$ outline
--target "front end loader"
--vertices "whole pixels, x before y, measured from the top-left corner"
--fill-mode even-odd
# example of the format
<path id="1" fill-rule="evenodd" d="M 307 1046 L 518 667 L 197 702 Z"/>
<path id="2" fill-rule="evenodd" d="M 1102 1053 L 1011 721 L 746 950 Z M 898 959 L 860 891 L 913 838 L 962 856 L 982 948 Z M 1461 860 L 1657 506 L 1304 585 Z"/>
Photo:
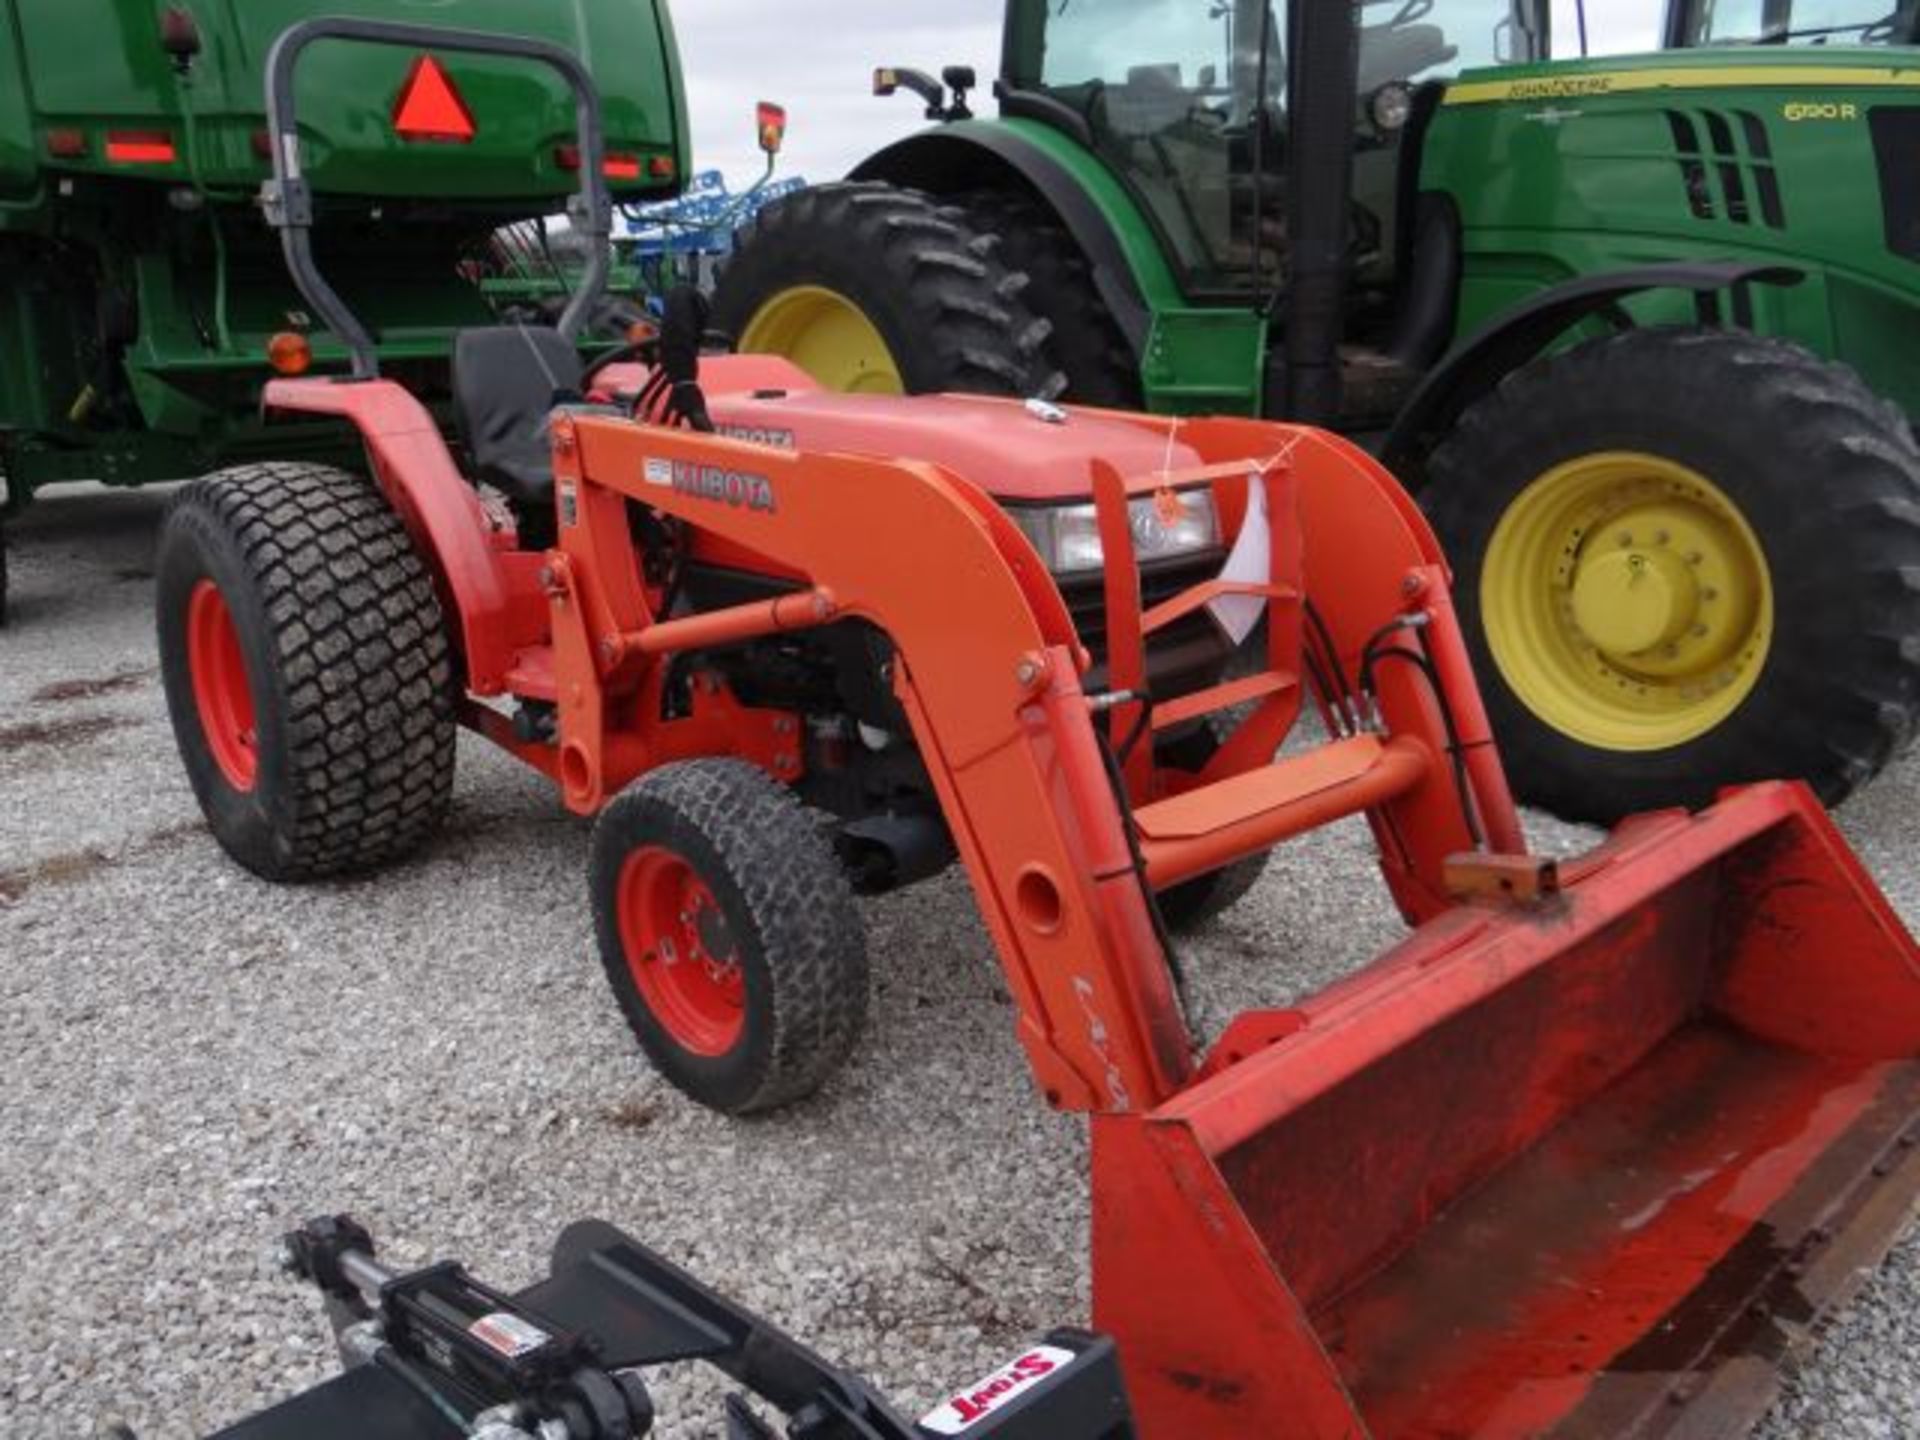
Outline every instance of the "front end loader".
<path id="1" fill-rule="evenodd" d="M 772 1108 L 813 1093 L 856 1052 L 867 1004 L 867 956 L 853 889 L 906 884 L 959 857 L 1000 960 L 1037 1090 L 1052 1107 L 1092 1117 L 1093 1324 L 1113 1336 L 1142 1434 L 1154 1438 L 1726 1434 L 1766 1406 L 1779 1364 L 1899 1235 L 1920 1185 L 1920 952 L 1804 785 L 1767 783 L 1728 792 L 1706 810 L 1637 816 L 1592 853 L 1559 863 L 1527 852 L 1434 535 L 1411 498 L 1365 452 L 1323 430 L 1248 420 L 1153 418 L 1011 399 L 832 394 L 785 361 L 701 354 L 702 306 L 677 293 L 658 341 L 569 371 L 559 336 L 521 326 L 468 332 L 454 348 L 463 454 L 361 342 L 349 378 L 272 380 L 270 413 L 345 421 L 364 444 L 369 474 L 214 475 L 181 493 L 158 559 L 162 664 L 181 753 L 217 840 L 257 873 L 288 880 L 361 871 L 417 850 L 444 812 L 458 722 L 533 765 L 594 828 L 589 884 L 603 966 L 638 1040 L 660 1072 L 697 1101 L 732 1114 Z M 1413 931 L 1395 950 L 1320 995 L 1197 1032 L 1169 923 L 1168 898 L 1349 817 L 1371 828 L 1384 882 Z M 267 211 L 315 313 L 348 337 L 355 321 L 312 263 L 298 147 L 281 143 Z M 305 46 L 322 39 L 453 50 L 499 39 L 334 20 L 284 37 L 268 92 L 277 135 L 296 131 L 288 78 Z M 1145 554 L 1205 518 L 1226 546 L 1211 574 L 1154 592 Z M 593 86 L 563 51 L 517 49 L 568 77 L 580 105 L 586 216 L 604 215 Z M 1197 622 L 1242 645 L 1230 671 L 1175 675 L 1165 642 Z M 1060 556 L 1098 550 L 1100 606 L 1076 613 L 1055 574 Z M 492 491 L 545 486 L 553 541 L 535 542 Z M 1044 494 L 1045 524 L 1015 511 Z"/>

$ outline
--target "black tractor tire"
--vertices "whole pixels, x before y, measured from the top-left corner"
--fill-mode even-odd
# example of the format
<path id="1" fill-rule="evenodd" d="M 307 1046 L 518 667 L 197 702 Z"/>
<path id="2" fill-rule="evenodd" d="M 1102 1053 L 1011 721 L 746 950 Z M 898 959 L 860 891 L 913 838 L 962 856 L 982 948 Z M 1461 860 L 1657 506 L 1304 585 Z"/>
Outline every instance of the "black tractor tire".
<path id="1" fill-rule="evenodd" d="M 1163 923 L 1174 933 L 1191 933 L 1204 927 L 1237 904 L 1252 890 L 1264 874 L 1271 852 L 1263 851 L 1218 869 L 1175 884 L 1157 893 L 1156 899 Z M 1160 764 L 1195 774 L 1203 769 L 1226 738 L 1218 717 L 1210 717 L 1189 731 L 1160 745 Z"/>
<path id="2" fill-rule="evenodd" d="M 1052 327 L 1045 349 L 1052 365 L 1066 377 L 1065 402 L 1136 411 L 1143 407 L 1139 365 L 1128 342 L 1099 293 L 1091 264 L 1074 238 L 1043 203 L 1020 191 L 997 190 L 970 192 L 958 198 L 976 230 L 999 240 L 999 258 L 1009 269 L 1026 274 L 1030 283 L 1022 295 L 1027 307 Z"/>
<path id="3" fill-rule="evenodd" d="M 1920 449 L 1904 415 L 1848 369 L 1789 342 L 1726 330 L 1660 327 L 1596 340 L 1523 367 L 1472 407 L 1431 458 L 1422 500 L 1456 573 L 1456 602 L 1515 794 L 1569 819 L 1608 824 L 1642 809 L 1708 804 L 1723 786 L 1771 778 L 1804 778 L 1830 806 L 1873 777 L 1912 741 L 1920 711 Z M 1492 653 L 1483 618 L 1483 560 L 1502 515 L 1536 478 L 1578 456 L 1615 451 L 1639 452 L 1679 462 L 1712 483 L 1736 505 L 1764 556 L 1773 591 L 1775 624 L 1753 690 L 1714 728 L 1665 749 L 1626 750 L 1584 743 L 1535 713 L 1512 689 Z"/>
<path id="4" fill-rule="evenodd" d="M 157 625 L 162 674 L 176 741 L 196 796 L 216 839 L 241 866 L 271 881 L 308 881 L 364 871 L 412 856 L 439 826 L 450 804 L 456 757 L 453 655 L 433 580 L 399 517 L 369 480 L 313 463 L 268 463 L 220 471 L 183 488 L 170 507 L 160 535 L 157 563 Z M 238 750 L 219 717 L 242 716 Z"/>
<path id="5" fill-rule="evenodd" d="M 590 885 L 599 949 L 612 990 L 637 1040 L 661 1074 L 695 1101 L 726 1114 L 745 1114 L 785 1105 L 811 1094 L 848 1059 L 864 1029 L 869 997 L 869 968 L 864 929 L 846 875 L 829 842 L 789 789 L 746 761 L 704 759 L 670 764 L 647 774 L 605 808 L 592 834 Z M 664 894 L 695 897 L 658 918 L 655 900 Z"/>
<path id="6" fill-rule="evenodd" d="M 961 392 L 1053 399 L 1065 384 L 1046 358 L 1047 326 L 1023 303 L 1028 281 L 1002 264 L 997 240 L 972 229 L 965 212 L 915 191 L 872 182 L 845 182 L 809 188 L 768 204 L 740 233 L 714 293 L 711 327 L 739 341 L 762 308 L 776 296 L 799 287 L 822 287 L 846 299 L 865 316 L 885 343 L 906 393 Z"/>

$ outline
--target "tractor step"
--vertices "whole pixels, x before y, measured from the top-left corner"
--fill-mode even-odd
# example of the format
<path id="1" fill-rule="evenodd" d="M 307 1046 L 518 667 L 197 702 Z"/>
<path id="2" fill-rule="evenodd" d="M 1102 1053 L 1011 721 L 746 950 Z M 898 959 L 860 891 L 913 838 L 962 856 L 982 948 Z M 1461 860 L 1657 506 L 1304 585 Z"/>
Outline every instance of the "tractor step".
<path id="1" fill-rule="evenodd" d="M 1151 884 L 1163 887 L 1222 866 L 1339 819 L 1371 809 L 1409 791 L 1426 777 L 1431 767 L 1430 751 L 1420 741 L 1361 735 L 1332 742 L 1137 808 L 1133 818 Z"/>

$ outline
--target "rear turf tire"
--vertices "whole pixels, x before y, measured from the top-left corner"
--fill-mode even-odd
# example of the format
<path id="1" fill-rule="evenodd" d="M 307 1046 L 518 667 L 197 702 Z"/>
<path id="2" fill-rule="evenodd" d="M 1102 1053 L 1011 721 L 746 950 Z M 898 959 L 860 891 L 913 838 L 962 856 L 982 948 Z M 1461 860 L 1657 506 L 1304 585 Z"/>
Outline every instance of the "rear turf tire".
<path id="1" fill-rule="evenodd" d="M 664 1077 L 700 1104 L 731 1115 L 771 1109 L 810 1095 L 847 1060 L 864 1028 L 870 989 L 864 930 L 843 870 L 828 841 L 788 789 L 745 761 L 709 759 L 671 764 L 652 772 L 615 799 L 597 821 L 592 840 L 590 884 L 600 954 L 615 997 L 641 1046 Z"/>
<path id="2" fill-rule="evenodd" d="M 1902 413 L 1872 393 L 1854 372 L 1787 342 L 1728 331 L 1652 329 L 1594 341 L 1525 367 L 1474 406 L 1432 458 L 1422 498 L 1457 574 L 1456 601 L 1516 793 L 1568 818 L 1607 823 L 1640 809 L 1709 803 L 1721 786 L 1768 778 L 1806 778 L 1827 804 L 1837 803 L 1883 768 L 1911 741 L 1920 709 L 1920 451 Z M 1724 668 L 1709 663 L 1697 677 L 1702 733 L 1676 722 L 1671 743 L 1597 744 L 1575 677 L 1559 720 L 1548 718 L 1557 694 L 1527 653 L 1526 635 L 1555 634 L 1544 620 L 1556 605 L 1577 629 L 1574 592 L 1540 563 L 1531 594 L 1546 597 L 1530 631 L 1514 622 L 1512 549 L 1517 523 L 1553 476 L 1574 473 L 1593 456 L 1644 455 L 1702 479 L 1732 509 L 1761 555 L 1771 618 Z M 1665 645 L 1620 661 L 1596 651 L 1587 697 L 1593 717 L 1605 717 L 1616 696 L 1681 683 L 1643 668 Z M 1614 545 L 1636 553 L 1650 541 L 1630 522 L 1600 521 L 1590 533 L 1547 542 L 1543 556 L 1565 554 L 1573 576 Z M 1618 605 L 1596 618 L 1617 625 Z"/>
<path id="3" fill-rule="evenodd" d="M 973 229 L 964 212 L 919 193 L 882 184 L 849 182 L 814 187 L 770 203 L 741 233 L 715 292 L 711 324 L 747 350 L 792 358 L 828 388 L 882 394 L 950 391 L 1051 398 L 1062 384 L 1045 359 L 1046 326 L 1021 299 L 1028 282 L 1000 261 L 998 241 Z"/>
<path id="4" fill-rule="evenodd" d="M 1022 193 L 1009 191 L 979 191 L 958 199 L 976 230 L 999 240 L 998 257 L 1008 268 L 1029 277 L 1023 300 L 1051 328 L 1045 351 L 1053 366 L 1067 378 L 1062 398 L 1068 402 L 1133 411 L 1142 407 L 1139 367 L 1131 349 L 1099 293 L 1092 268 L 1076 241 L 1045 205 Z"/>
<path id="5" fill-rule="evenodd" d="M 312 880 L 367 870 L 413 855 L 440 824 L 450 801 L 456 754 L 452 659 L 445 623 L 430 577 L 400 519 L 369 481 L 319 464 L 277 463 L 233 468 L 196 481 L 176 496 L 162 529 L 157 564 L 157 621 L 162 673 L 176 741 L 195 794 L 217 840 L 240 865 L 270 881 Z"/>

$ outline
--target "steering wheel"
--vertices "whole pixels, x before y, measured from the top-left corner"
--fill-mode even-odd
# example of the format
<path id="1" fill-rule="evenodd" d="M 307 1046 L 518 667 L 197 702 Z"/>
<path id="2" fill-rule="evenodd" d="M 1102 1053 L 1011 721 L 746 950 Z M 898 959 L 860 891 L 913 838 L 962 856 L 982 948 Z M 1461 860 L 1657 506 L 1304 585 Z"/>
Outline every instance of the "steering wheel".
<path id="1" fill-rule="evenodd" d="M 639 361 L 650 365 L 656 363 L 659 338 L 658 332 L 642 339 L 625 342 L 589 359 L 584 371 L 581 385 L 582 393 L 591 393 L 601 372 L 614 365 Z"/>

